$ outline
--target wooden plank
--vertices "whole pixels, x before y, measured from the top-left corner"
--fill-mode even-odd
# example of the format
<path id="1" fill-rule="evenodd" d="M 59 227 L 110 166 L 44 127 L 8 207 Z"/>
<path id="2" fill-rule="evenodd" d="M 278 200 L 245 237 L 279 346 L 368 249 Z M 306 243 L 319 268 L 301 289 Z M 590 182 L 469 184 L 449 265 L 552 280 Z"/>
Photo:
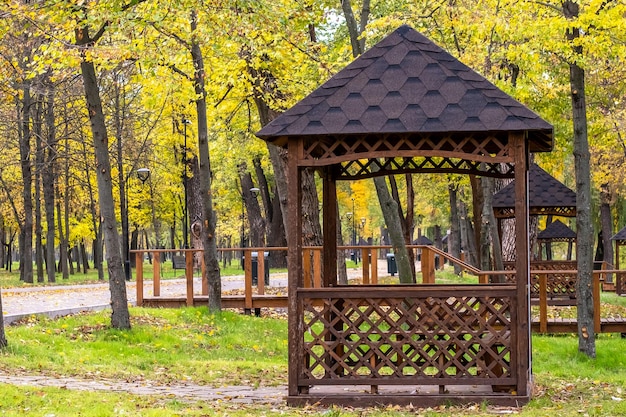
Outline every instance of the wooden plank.
<path id="1" fill-rule="evenodd" d="M 540 320 L 540 333 L 547 333 L 547 277 L 544 273 L 539 275 L 540 291 L 539 297 Z"/>
<path id="2" fill-rule="evenodd" d="M 137 306 L 143 306 L 143 252 L 139 251 L 140 252 L 136 252 L 136 302 Z"/>
<path id="3" fill-rule="evenodd" d="M 252 250 L 246 249 L 244 252 L 244 277 L 245 299 L 245 309 L 252 309 Z"/>
<path id="4" fill-rule="evenodd" d="M 185 254 L 185 268 L 186 290 L 186 301 L 188 306 L 193 306 L 194 289 L 193 288 L 193 252 L 186 249 Z"/>
<path id="5" fill-rule="evenodd" d="M 306 288 L 312 288 L 311 260 L 310 249 L 303 249 L 303 286 Z"/>
<path id="6" fill-rule="evenodd" d="M 160 258 L 159 260 L 153 261 L 153 295 L 156 296 L 160 296 L 160 285 L 161 277 L 160 270 L 161 272 L 160 263 Z"/>
<path id="7" fill-rule="evenodd" d="M 371 282 L 372 280 L 372 284 L 378 284 L 378 251 L 375 247 L 370 249 L 371 257 L 371 268 L 372 274 L 371 272 L 372 277 Z"/>
<path id="8" fill-rule="evenodd" d="M 313 287 L 317 288 L 321 287 L 322 277 L 322 265 L 321 261 L 322 249 L 313 249 Z M 335 251 L 336 254 L 336 248 Z"/>
<path id="9" fill-rule="evenodd" d="M 363 248 L 362 250 L 361 248 L 362 254 L 362 280 L 363 284 L 370 284 L 370 274 L 369 249 L 365 248 Z"/>

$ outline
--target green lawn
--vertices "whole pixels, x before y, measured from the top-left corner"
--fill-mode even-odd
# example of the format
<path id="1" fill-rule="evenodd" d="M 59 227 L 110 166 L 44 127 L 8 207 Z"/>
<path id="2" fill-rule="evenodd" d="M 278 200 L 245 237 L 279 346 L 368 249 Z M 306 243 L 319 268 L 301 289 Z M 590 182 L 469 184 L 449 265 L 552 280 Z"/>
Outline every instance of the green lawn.
<path id="1" fill-rule="evenodd" d="M 209 314 L 206 308 L 150 309 L 131 308 L 132 330 L 124 331 L 110 329 L 108 312 L 83 314 L 52 320 L 35 316 L 6 328 L 9 346 L 0 352 L 0 369 L 4 374 L 62 376 L 92 379 L 107 378 L 163 385 L 185 382 L 216 387 L 235 384 L 270 386 L 286 384 L 287 360 L 287 324 L 283 317 L 252 317 L 230 312 L 215 315 Z M 93 393 L 54 388 L 22 387 L 0 384 L 0 406 L 5 416 L 117 415 L 134 416 L 214 415 L 243 416 L 249 415 L 390 416 L 478 416 L 503 415 L 498 410 L 482 405 L 424 410 L 389 408 L 364 410 L 310 407 L 301 409 L 253 404 L 243 405 L 225 401 L 209 402 L 185 401 L 167 396 L 146 397 L 120 393 Z M 626 341 L 617 335 L 601 335 L 597 341 L 597 360 L 589 359 L 577 353 L 577 339 L 572 336 L 533 336 L 533 356 L 535 387 L 535 398 L 521 410 L 505 410 L 520 416 L 613 416 L 626 414 Z"/>

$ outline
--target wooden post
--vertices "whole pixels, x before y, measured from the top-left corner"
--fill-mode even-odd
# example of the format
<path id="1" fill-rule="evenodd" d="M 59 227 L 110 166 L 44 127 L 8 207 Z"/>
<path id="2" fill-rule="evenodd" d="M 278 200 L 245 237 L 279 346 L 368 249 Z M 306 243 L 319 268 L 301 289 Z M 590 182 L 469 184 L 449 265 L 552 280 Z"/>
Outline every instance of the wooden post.
<path id="1" fill-rule="evenodd" d="M 597 334 L 601 333 L 601 316 L 600 285 L 600 279 L 599 274 L 592 274 L 593 280 L 592 295 L 593 299 L 594 311 L 594 325 L 595 333 Z"/>
<path id="2" fill-rule="evenodd" d="M 321 257 L 322 253 L 322 249 L 313 249 L 313 282 L 312 284 L 314 288 L 321 288 L 322 268 Z M 336 254 L 336 248 L 335 251 Z"/>
<path id="3" fill-rule="evenodd" d="M 140 252 L 136 252 L 136 304 L 139 308 L 143 306 L 143 261 L 142 263 L 143 257 L 143 252 L 139 251 Z"/>
<path id="4" fill-rule="evenodd" d="M 540 328 L 540 333 L 547 333 L 547 274 L 541 273 L 539 276 L 539 282 L 540 290 L 539 294 Z"/>
<path id="5" fill-rule="evenodd" d="M 435 256 L 434 252 L 427 247 L 423 247 L 421 253 L 421 262 L 422 282 L 425 284 L 435 284 L 435 261 L 434 263 Z"/>
<path id="6" fill-rule="evenodd" d="M 153 256 L 153 296 L 157 297 L 160 296 L 160 281 L 161 277 L 160 272 L 161 271 L 160 264 L 160 257 Z"/>
<path id="7" fill-rule="evenodd" d="M 323 204 L 322 208 L 323 214 L 323 245 L 324 251 L 322 272 L 323 276 L 322 282 L 324 287 L 337 286 L 337 217 L 337 196 L 335 179 L 332 172 L 332 168 L 328 167 L 323 172 Z"/>
<path id="8" fill-rule="evenodd" d="M 371 278 L 372 284 L 378 284 L 378 251 L 375 247 L 370 249 L 371 259 Z"/>
<path id="9" fill-rule="evenodd" d="M 189 250 L 185 250 L 185 257 L 186 265 L 185 269 L 186 285 L 186 306 L 193 306 L 194 302 L 193 277 L 193 252 Z"/>
<path id="10" fill-rule="evenodd" d="M 252 304 L 252 252 L 249 248 L 244 251 L 244 286 L 245 290 L 244 309 L 245 314 L 251 314 Z"/>
<path id="11" fill-rule="evenodd" d="M 261 249 L 258 253 L 257 260 L 257 294 L 262 295 L 265 293 L 265 257 L 264 253 L 263 248 L 259 248 Z"/>
<path id="12" fill-rule="evenodd" d="M 511 355 L 511 366 L 516 368 L 515 372 L 517 379 L 517 393 L 522 396 L 529 397 L 531 393 L 529 385 L 531 381 L 531 342 L 530 289 L 530 277 L 528 203 L 528 154 L 526 146 L 526 134 L 521 132 L 509 132 L 509 144 L 511 153 L 514 159 L 515 203 L 515 239 L 517 256 L 515 261 L 516 277 L 516 299 L 517 309 L 516 321 L 511 324 L 516 328 L 515 333 L 517 337 L 511 339 L 511 346 L 515 351 L 515 355 Z"/>
<path id="13" fill-rule="evenodd" d="M 203 254 L 201 252 L 202 256 L 200 256 L 201 262 L 201 272 L 202 276 L 201 283 L 202 281 L 201 288 L 201 294 L 204 295 L 208 295 L 208 276 L 206 273 L 206 267 Z"/>
<path id="14" fill-rule="evenodd" d="M 362 283 L 366 285 L 371 283 L 370 282 L 370 275 L 369 270 L 370 266 L 369 257 L 369 249 L 365 248 L 364 247 L 361 251 L 362 255 Z"/>
<path id="15" fill-rule="evenodd" d="M 311 269 L 311 256 L 310 249 L 304 249 L 303 252 L 303 288 L 310 288 L 312 284 Z"/>

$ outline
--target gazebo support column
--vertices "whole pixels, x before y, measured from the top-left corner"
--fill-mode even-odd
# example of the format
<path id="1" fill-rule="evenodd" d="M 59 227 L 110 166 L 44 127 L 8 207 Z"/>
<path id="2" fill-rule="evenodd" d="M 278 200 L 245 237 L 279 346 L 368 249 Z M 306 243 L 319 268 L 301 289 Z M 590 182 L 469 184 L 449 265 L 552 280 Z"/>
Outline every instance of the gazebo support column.
<path id="1" fill-rule="evenodd" d="M 323 256 L 322 287 L 336 286 L 337 282 L 337 203 L 336 182 L 329 166 L 323 172 L 323 243 L 324 251 Z"/>
<path id="2" fill-rule="evenodd" d="M 528 198 L 528 155 L 525 134 L 513 132 L 508 135 L 514 155 L 515 175 L 515 220 L 516 250 L 517 254 L 515 263 L 517 290 L 517 314 L 516 323 L 512 323 L 518 326 L 518 340 L 511 342 L 517 344 L 518 357 L 517 368 L 518 382 L 517 391 L 520 396 L 530 396 L 531 359 L 530 336 L 530 293 L 529 289 L 530 281 L 529 249 Z"/>
<path id="3" fill-rule="evenodd" d="M 288 374 L 288 391 L 290 396 L 295 396 L 300 393 L 297 384 L 299 368 L 302 362 L 300 358 L 303 352 L 302 341 L 298 336 L 302 334 L 302 319 L 303 311 L 297 300 L 297 289 L 303 286 L 302 233 L 302 201 L 301 178 L 301 169 L 298 165 L 298 157 L 300 153 L 300 145 L 295 142 L 290 142 L 288 149 L 288 221 L 287 230 L 288 252 L 288 334 L 289 361 Z"/>

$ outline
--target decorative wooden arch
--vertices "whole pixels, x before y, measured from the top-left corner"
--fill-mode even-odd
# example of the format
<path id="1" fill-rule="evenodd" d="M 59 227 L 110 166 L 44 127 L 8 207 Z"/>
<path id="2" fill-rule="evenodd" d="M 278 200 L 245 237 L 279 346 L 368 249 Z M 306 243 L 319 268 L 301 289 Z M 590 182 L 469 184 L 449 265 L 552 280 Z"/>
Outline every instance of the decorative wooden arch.
<path id="1" fill-rule="evenodd" d="M 413 29 L 403 25 L 256 134 L 262 139 L 288 150 L 289 370 L 288 404 L 327 403 L 350 405 L 405 404 L 427 405 L 454 402 L 488 402 L 515 406 L 529 400 L 531 393 L 527 174 L 529 153 L 552 150 L 552 126 Z M 337 281 L 337 208 L 336 181 L 361 179 L 410 172 L 454 173 L 515 178 L 516 243 L 520 255 L 516 263 L 516 284 L 464 285 L 412 285 L 338 286 Z M 323 179 L 323 289 L 303 288 L 302 197 L 300 180 L 303 169 L 315 167 Z M 358 387 L 370 386 L 369 393 Z"/>

